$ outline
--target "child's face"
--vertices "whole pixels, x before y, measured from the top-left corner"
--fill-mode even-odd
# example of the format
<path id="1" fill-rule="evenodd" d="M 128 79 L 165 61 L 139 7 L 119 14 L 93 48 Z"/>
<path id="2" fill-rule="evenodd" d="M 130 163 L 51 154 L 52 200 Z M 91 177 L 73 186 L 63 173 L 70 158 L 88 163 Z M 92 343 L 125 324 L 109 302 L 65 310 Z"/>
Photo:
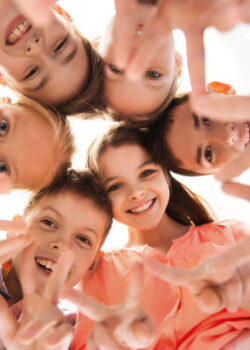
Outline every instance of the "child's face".
<path id="1" fill-rule="evenodd" d="M 86 79 L 88 72 L 88 65 L 87 56 L 80 37 L 76 34 L 61 17 L 53 13 L 51 20 L 47 25 L 42 28 L 37 28 L 29 23 L 9 1 L 3 1 L 0 5 L 0 14 L 1 18 L 0 29 L 0 62 L 4 72 L 23 93 L 30 96 L 51 104 L 58 104 L 73 97 L 80 89 Z"/>
<path id="2" fill-rule="evenodd" d="M 54 147 L 55 133 L 48 121 L 38 113 L 21 106 L 8 104 L 0 104 L 0 172 L 9 175 L 12 185 L 23 187 L 28 187 L 33 185 L 46 175 L 49 169 L 55 161 L 55 152 Z"/>
<path id="3" fill-rule="evenodd" d="M 169 200 L 169 189 L 165 175 L 161 167 L 153 162 L 150 157 L 144 149 L 138 145 L 132 144 L 127 144 L 116 147 L 109 147 L 100 158 L 99 165 L 100 172 L 106 189 L 109 195 L 111 202 L 113 215 L 116 220 L 128 226 L 139 229 L 148 230 L 154 228 L 158 225 L 164 214 Z"/>
<path id="4" fill-rule="evenodd" d="M 249 142 L 249 123 L 224 123 L 213 121 L 204 116 L 196 116 L 192 111 L 188 101 L 175 109 L 173 116 L 174 121 L 166 135 L 167 142 L 170 147 L 173 154 L 177 159 L 181 161 L 183 168 L 202 174 L 212 174 L 218 172 L 227 162 L 231 161 L 238 156 L 240 152 L 244 151 L 245 147 Z"/>
<path id="5" fill-rule="evenodd" d="M 143 76 L 136 81 L 132 81 L 127 78 L 125 72 L 120 70 L 115 66 L 114 57 L 114 47 L 110 48 L 105 56 L 105 62 L 106 62 L 104 91 L 108 104 L 113 107 L 116 111 L 120 112 L 127 116 L 135 114 L 148 114 L 159 108 L 164 101 L 168 96 L 169 92 L 174 80 L 177 76 L 182 64 L 179 53 L 175 52 L 173 35 L 170 33 L 161 47 L 155 53 Z M 147 5 L 140 5 L 137 16 L 135 26 L 135 46 L 137 46 L 140 38 L 136 34 L 136 27 L 139 33 L 144 32 L 137 26 L 142 26 L 149 18 L 154 7 Z M 100 50 L 101 54 L 105 51 L 113 31 L 112 24 L 107 30 Z"/>
<path id="6" fill-rule="evenodd" d="M 27 217 L 28 227 L 28 232 L 34 234 L 36 245 L 35 259 L 37 274 L 37 281 L 42 289 L 59 258 L 62 251 L 66 248 L 71 249 L 75 255 L 75 259 L 66 282 L 67 286 L 73 286 L 79 282 L 84 276 L 97 257 L 107 223 L 107 215 L 97 207 L 93 201 L 89 198 L 84 198 L 73 193 L 66 191 L 58 194 L 45 196 L 36 204 Z M 19 276 L 20 255 L 18 255 L 14 261 L 14 266 Z"/>

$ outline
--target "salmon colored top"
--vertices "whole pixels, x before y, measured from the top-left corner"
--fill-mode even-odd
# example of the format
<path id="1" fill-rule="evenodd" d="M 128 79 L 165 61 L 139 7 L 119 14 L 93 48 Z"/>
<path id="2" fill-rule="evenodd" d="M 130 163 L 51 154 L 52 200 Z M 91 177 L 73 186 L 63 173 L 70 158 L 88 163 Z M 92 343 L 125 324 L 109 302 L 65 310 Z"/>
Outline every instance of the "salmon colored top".
<path id="1" fill-rule="evenodd" d="M 240 309 L 234 313 L 229 313 L 225 309 L 215 314 L 208 314 L 201 311 L 194 301 L 192 296 L 186 288 L 176 286 L 162 281 L 144 270 L 144 282 L 141 305 L 150 314 L 158 329 L 157 341 L 152 348 L 156 350 L 168 349 L 189 350 L 218 350 L 237 336 L 245 329 L 250 329 L 250 313 Z M 190 228 L 186 234 L 173 242 L 171 247 L 166 255 L 146 245 L 135 249 L 130 248 L 109 252 L 103 254 L 95 272 L 89 279 L 81 284 L 80 288 L 83 288 L 84 292 L 109 305 L 117 304 L 123 301 L 129 281 L 129 272 L 134 262 L 140 260 L 145 256 L 149 256 L 160 262 L 173 266 L 189 269 L 195 266 L 207 257 L 219 254 L 242 238 L 250 233 L 250 227 L 235 221 L 226 221 L 221 223 L 212 223 Z M 74 340 L 70 349 L 74 350 L 85 349 L 87 338 L 89 333 L 95 324 L 79 313 Z"/>

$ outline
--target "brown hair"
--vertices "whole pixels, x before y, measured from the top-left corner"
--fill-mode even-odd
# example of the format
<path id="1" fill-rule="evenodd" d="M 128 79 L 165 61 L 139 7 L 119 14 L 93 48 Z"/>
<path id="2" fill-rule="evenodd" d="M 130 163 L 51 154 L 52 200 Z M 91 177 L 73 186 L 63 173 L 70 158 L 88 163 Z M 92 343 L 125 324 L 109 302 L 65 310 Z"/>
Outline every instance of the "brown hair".
<path id="1" fill-rule="evenodd" d="M 175 76 L 175 77 L 170 88 L 170 90 L 167 96 L 161 105 L 156 109 L 152 112 L 147 114 L 134 114 L 129 116 L 119 112 L 109 105 L 107 101 L 103 102 L 106 106 L 106 111 L 107 119 L 109 119 L 113 121 L 123 121 L 126 123 L 127 127 L 136 128 L 142 128 L 150 126 L 158 117 L 163 111 L 165 111 L 173 99 L 175 95 L 179 85 L 177 76 Z"/>
<path id="2" fill-rule="evenodd" d="M 69 121 L 65 118 L 63 118 L 59 115 L 46 108 L 35 101 L 27 97 L 23 96 L 22 98 L 18 100 L 16 104 L 20 106 L 25 108 L 30 109 L 39 114 L 46 119 L 53 130 L 55 135 L 53 153 L 54 151 L 53 163 L 48 168 L 46 176 L 43 176 L 27 189 L 32 190 L 38 190 L 45 186 L 49 184 L 56 175 L 61 173 L 71 166 L 71 160 L 75 150 L 74 137 L 72 133 Z"/>
<path id="3" fill-rule="evenodd" d="M 150 127 L 147 136 L 151 145 L 153 154 L 157 161 L 163 164 L 167 164 L 168 169 L 176 173 L 187 176 L 202 176 L 207 174 L 202 174 L 183 168 L 181 160 L 177 159 L 174 154 L 170 146 L 167 141 L 167 137 L 166 136 L 172 125 L 174 121 L 174 112 L 177 107 L 187 102 L 189 98 L 189 94 L 183 94 L 178 97 L 174 98 L 168 107 L 160 114 L 158 118 Z"/>
<path id="4" fill-rule="evenodd" d="M 47 104 L 38 100 L 39 99 L 31 97 L 45 107 L 57 112 L 61 115 L 65 116 L 70 115 L 77 115 L 85 119 L 89 119 L 97 116 L 97 113 L 103 114 L 106 109 L 104 104 L 103 97 L 104 65 L 103 59 L 100 55 L 92 46 L 89 40 L 87 40 L 73 24 L 62 17 L 64 21 L 66 21 L 67 25 L 71 26 L 73 29 L 81 39 L 82 43 L 87 55 L 89 68 L 88 76 L 80 90 L 76 95 L 60 104 L 56 105 Z M 4 75 L 6 81 L 9 87 L 20 97 L 24 94 L 17 85 L 14 79 L 7 75 Z"/>
<path id="5" fill-rule="evenodd" d="M 107 216 L 107 223 L 104 234 L 103 240 L 105 239 L 111 227 L 112 223 L 112 217 L 111 206 L 108 198 L 106 193 L 103 188 L 100 182 L 93 174 L 86 170 L 84 171 L 77 171 L 72 169 L 68 169 L 56 177 L 54 181 L 48 186 L 42 189 L 37 193 L 33 194 L 29 201 L 24 210 L 24 216 L 27 216 L 41 199 L 45 196 L 55 195 L 59 193 L 67 191 L 75 194 L 78 196 L 91 199 L 100 210 L 104 212 Z"/>
<path id="6" fill-rule="evenodd" d="M 147 129 L 142 129 L 138 130 L 126 127 L 124 122 L 113 126 L 104 134 L 98 137 L 90 146 L 87 153 L 86 165 L 95 176 L 100 176 L 98 164 L 101 155 L 106 151 L 108 147 L 117 147 L 126 144 L 135 144 L 139 145 L 145 149 L 155 163 L 160 165 L 166 173 L 166 177 L 169 179 L 170 195 L 170 199 L 167 207 L 166 212 L 171 218 L 180 223 L 186 225 L 199 225 L 213 221 L 212 216 L 202 202 L 198 195 L 195 194 L 185 186 L 175 179 L 168 170 L 166 163 L 163 163 L 156 159 L 153 152 L 148 138 L 147 137 Z"/>

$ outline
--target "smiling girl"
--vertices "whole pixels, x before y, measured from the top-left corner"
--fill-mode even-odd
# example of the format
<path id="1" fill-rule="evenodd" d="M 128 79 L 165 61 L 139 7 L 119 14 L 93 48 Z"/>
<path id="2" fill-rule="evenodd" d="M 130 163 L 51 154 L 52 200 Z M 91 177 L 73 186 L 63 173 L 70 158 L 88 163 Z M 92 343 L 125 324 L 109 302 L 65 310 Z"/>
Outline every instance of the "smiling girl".
<path id="1" fill-rule="evenodd" d="M 211 216 L 195 195 L 174 179 L 162 165 L 152 157 L 150 148 L 145 139 L 145 132 L 125 128 L 122 124 L 112 128 L 93 143 L 88 154 L 87 164 L 94 173 L 101 178 L 111 200 L 112 210 L 115 219 L 128 226 L 129 234 L 129 240 L 126 248 L 105 254 L 100 261 L 95 274 L 91 279 L 82 285 L 83 290 L 104 302 L 112 305 L 122 300 L 130 269 L 134 261 L 140 261 L 144 257 L 150 257 L 157 261 L 167 265 L 189 269 L 193 268 L 210 256 L 218 255 L 242 238 L 249 232 L 242 224 L 231 222 L 214 223 Z M 237 336 L 245 328 L 250 328 L 249 312 L 239 308 L 233 315 L 222 306 L 217 313 L 202 310 L 195 304 L 192 294 L 186 289 L 163 281 L 144 270 L 144 280 L 142 300 L 142 304 L 158 327 L 158 335 L 154 349 L 201 349 L 201 344 L 206 348 L 218 350 Z M 73 349 L 82 349 L 89 331 L 93 325 L 80 315 L 75 339 L 73 343 Z M 223 287 L 228 298 L 228 310 L 233 302 L 229 291 L 234 282 L 232 277 Z M 196 339 L 191 347 L 186 347 L 186 342 L 189 337 Z M 205 337 L 208 329 L 211 337 Z M 210 285 L 213 289 L 213 280 Z M 196 331 L 197 326 L 201 328 Z"/>
<path id="2" fill-rule="evenodd" d="M 47 12 L 51 14 L 46 22 L 38 26 L 32 22 L 10 1 L 0 0 L 0 15 L 2 19 L 0 27 L 0 64 L 3 75 L 8 85 L 15 90 L 35 99 L 47 105 L 56 107 L 61 113 L 70 114 L 92 111 L 96 106 L 98 93 L 102 85 L 102 60 L 96 51 L 92 48 L 90 43 L 75 27 L 62 10 L 62 16 L 48 6 Z"/>

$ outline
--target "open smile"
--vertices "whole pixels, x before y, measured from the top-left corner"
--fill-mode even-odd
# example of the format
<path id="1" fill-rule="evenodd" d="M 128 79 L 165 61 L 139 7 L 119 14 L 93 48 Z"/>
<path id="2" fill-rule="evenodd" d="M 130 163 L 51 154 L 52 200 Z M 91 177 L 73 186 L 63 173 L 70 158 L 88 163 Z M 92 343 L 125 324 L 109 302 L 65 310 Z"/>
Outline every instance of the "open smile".
<path id="1" fill-rule="evenodd" d="M 249 122 L 245 122 L 243 123 L 244 133 L 244 143 L 245 147 L 249 142 L 250 138 L 250 124 Z"/>
<path id="2" fill-rule="evenodd" d="M 35 257 L 35 259 L 37 266 L 45 272 L 47 276 L 52 273 L 56 265 L 56 262 L 51 259 L 43 258 L 39 257 Z"/>
<path id="3" fill-rule="evenodd" d="M 154 205 L 156 198 L 154 198 L 146 201 L 141 205 L 128 210 L 127 211 L 127 212 L 135 215 L 139 215 L 144 214 L 149 212 Z"/>
<path id="4" fill-rule="evenodd" d="M 15 45 L 18 41 L 19 43 L 20 39 L 25 37 L 32 27 L 30 23 L 28 22 L 26 18 L 21 15 L 17 15 L 9 24 L 5 32 L 5 41 L 6 45 Z"/>

